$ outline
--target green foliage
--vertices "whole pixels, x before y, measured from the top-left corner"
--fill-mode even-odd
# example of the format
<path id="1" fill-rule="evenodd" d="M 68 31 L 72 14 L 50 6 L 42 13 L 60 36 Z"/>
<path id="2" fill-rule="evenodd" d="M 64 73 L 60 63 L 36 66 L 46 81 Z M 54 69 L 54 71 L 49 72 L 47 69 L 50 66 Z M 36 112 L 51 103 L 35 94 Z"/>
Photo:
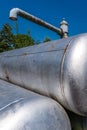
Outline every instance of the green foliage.
<path id="1" fill-rule="evenodd" d="M 37 40 L 35 43 L 35 45 L 37 45 L 41 43 L 40 40 Z"/>
<path id="2" fill-rule="evenodd" d="M 34 45 L 34 41 L 32 37 L 24 34 L 16 34 L 18 35 L 14 35 L 14 48 L 20 48 L 28 46 Z"/>
<path id="3" fill-rule="evenodd" d="M 46 37 L 43 42 L 48 42 L 52 40 L 48 37 Z"/>
<path id="4" fill-rule="evenodd" d="M 40 41 L 39 40 L 35 42 L 33 38 L 32 38 L 30 34 L 30 30 L 28 28 L 28 33 L 26 34 L 18 34 L 18 29 L 19 31 L 18 26 L 18 25 L 19 24 L 15 23 L 13 28 L 16 30 L 16 34 L 13 34 L 11 26 L 9 24 L 5 24 L 0 31 L 0 52 L 2 52 L 18 48 L 20 48 L 28 46 L 34 45 L 34 42 L 36 44 L 40 44 Z M 47 42 L 52 40 L 48 37 L 46 37 L 43 42 Z"/>
<path id="5" fill-rule="evenodd" d="M 12 43 L 13 43 L 13 37 L 12 28 L 7 24 L 5 24 L 1 30 L 0 33 L 0 52 L 7 51 L 7 50 L 11 50 L 13 48 L 9 45 Z"/>
<path id="6" fill-rule="evenodd" d="M 28 32 L 28 35 L 24 34 L 18 34 L 18 32 L 15 36 L 12 32 L 12 29 L 10 25 L 9 24 L 5 24 L 0 31 L 0 52 L 6 51 L 18 48 L 20 48 L 28 46 L 34 45 L 34 41 L 32 37 L 30 36 L 30 32 Z"/>

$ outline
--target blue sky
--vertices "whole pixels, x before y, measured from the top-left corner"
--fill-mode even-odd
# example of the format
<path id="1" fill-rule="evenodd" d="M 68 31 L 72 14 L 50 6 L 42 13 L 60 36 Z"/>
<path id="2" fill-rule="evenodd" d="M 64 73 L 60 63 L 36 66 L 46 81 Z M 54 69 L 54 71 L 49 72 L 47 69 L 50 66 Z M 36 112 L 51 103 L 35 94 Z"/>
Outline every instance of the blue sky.
<path id="1" fill-rule="evenodd" d="M 68 21 L 69 25 L 69 36 L 75 35 L 80 33 L 84 33 L 87 32 L 87 1 L 81 0 L 46 0 L 0 0 L 0 29 L 5 23 L 9 23 L 13 28 L 15 23 L 8 18 L 10 9 L 16 7 L 17 7 L 26 11 L 48 22 L 52 24 L 57 27 L 59 27 L 59 23 L 61 22 L 62 18 L 64 18 Z M 60 37 L 55 33 L 37 25 L 26 20 L 22 18 L 18 17 L 18 22 L 17 20 L 19 27 L 19 33 L 27 33 L 28 29 L 30 29 L 31 35 L 36 41 L 38 40 L 43 41 L 43 39 L 47 36 L 51 38 L 52 40 L 57 39 Z M 15 33 L 15 28 L 14 31 Z"/>

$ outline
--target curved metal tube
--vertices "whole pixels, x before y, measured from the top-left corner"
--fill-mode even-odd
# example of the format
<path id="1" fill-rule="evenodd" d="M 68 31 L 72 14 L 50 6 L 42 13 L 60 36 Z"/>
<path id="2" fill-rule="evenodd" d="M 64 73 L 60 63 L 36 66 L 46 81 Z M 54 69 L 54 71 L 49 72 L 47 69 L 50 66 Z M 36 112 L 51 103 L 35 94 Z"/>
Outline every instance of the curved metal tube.
<path id="1" fill-rule="evenodd" d="M 15 8 L 11 9 L 10 13 L 9 18 L 13 20 L 17 20 L 17 17 L 18 15 L 22 17 L 35 23 L 40 25 L 41 26 L 42 26 L 51 30 L 57 33 L 61 36 L 63 36 L 63 32 L 61 28 L 58 28 L 42 20 L 41 19 L 34 16 L 18 8 Z"/>
<path id="2" fill-rule="evenodd" d="M 26 90 L 10 83 L 0 80 L 0 129 L 3 130 L 71 130 L 71 127 L 69 119 L 64 109 L 55 101 L 51 99 L 40 95 Z"/>
<path id="3" fill-rule="evenodd" d="M 64 106 L 70 110 L 78 114 L 87 116 L 87 65 L 87 34 L 82 34 L 84 35 L 80 35 L 60 40 L 50 42 L 46 44 L 42 44 L 24 48 L 2 53 L 0 55 L 0 78 L 21 86 L 28 89 L 33 91 L 50 97 L 53 98 L 59 102 Z"/>

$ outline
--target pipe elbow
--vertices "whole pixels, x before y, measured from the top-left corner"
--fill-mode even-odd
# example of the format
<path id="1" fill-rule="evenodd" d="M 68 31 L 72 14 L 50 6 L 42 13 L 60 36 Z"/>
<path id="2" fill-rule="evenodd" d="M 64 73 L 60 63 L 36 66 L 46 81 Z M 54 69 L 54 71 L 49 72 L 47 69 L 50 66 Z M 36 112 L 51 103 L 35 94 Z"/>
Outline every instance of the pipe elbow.
<path id="1" fill-rule="evenodd" d="M 20 9 L 18 8 L 14 8 L 10 10 L 9 18 L 12 20 L 17 20 L 17 17 L 20 11 Z"/>

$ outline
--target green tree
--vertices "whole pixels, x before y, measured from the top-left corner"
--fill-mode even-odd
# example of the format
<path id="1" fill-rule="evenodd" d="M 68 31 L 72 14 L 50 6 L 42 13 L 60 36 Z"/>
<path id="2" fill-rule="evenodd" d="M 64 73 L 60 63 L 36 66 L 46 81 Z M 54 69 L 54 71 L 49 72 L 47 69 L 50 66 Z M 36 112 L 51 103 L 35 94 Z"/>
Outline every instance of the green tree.
<path id="1" fill-rule="evenodd" d="M 5 24 L 0 31 L 0 52 L 6 51 L 18 48 L 26 47 L 27 46 L 34 45 L 34 40 L 30 35 L 30 31 L 28 31 L 28 34 L 18 34 L 18 32 L 15 36 L 12 32 L 12 29 L 10 25 L 9 24 Z"/>
<path id="2" fill-rule="evenodd" d="M 18 34 L 18 23 L 14 23 L 16 24 L 14 25 L 16 30 L 16 34 L 15 35 L 13 34 L 11 26 L 9 24 L 5 24 L 0 31 L 0 52 L 6 51 L 18 48 L 20 48 L 33 45 L 36 44 L 40 44 L 40 41 L 39 40 L 35 42 L 33 38 L 32 38 L 30 34 L 30 32 L 29 28 L 27 34 Z M 43 42 L 47 42 L 52 40 L 48 37 L 46 37 Z"/>
<path id="3" fill-rule="evenodd" d="M 48 37 L 46 37 L 43 42 L 48 42 L 52 40 Z"/>
<path id="4" fill-rule="evenodd" d="M 37 45 L 41 43 L 40 40 L 36 40 L 38 41 L 35 41 L 35 45 Z"/>
<path id="5" fill-rule="evenodd" d="M 34 45 L 34 41 L 32 37 L 24 34 L 16 34 L 18 35 L 14 35 L 14 48 L 20 48 L 28 46 Z"/>
<path id="6" fill-rule="evenodd" d="M 0 52 L 6 51 L 14 48 L 11 46 L 13 43 L 14 38 L 12 37 L 14 37 L 12 32 L 12 28 L 8 25 L 10 24 L 5 24 L 0 31 Z"/>

